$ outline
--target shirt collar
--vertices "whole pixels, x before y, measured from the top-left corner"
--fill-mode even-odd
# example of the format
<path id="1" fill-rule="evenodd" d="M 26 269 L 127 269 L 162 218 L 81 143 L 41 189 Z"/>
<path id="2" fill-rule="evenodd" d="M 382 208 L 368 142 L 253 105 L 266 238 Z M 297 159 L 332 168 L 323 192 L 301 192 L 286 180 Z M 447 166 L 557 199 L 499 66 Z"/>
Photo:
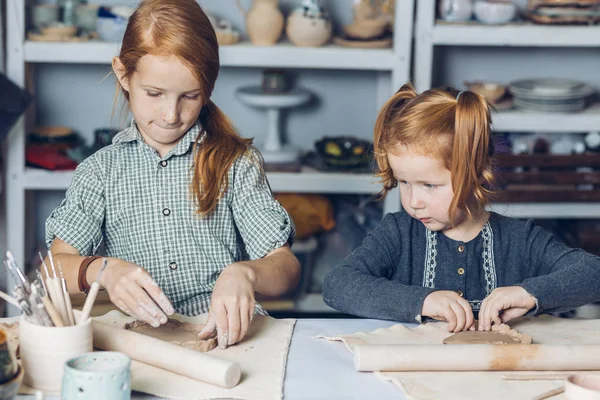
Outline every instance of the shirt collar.
<path id="1" fill-rule="evenodd" d="M 202 135 L 197 143 L 201 143 L 205 139 L 206 133 L 198 120 L 197 122 L 188 129 L 183 138 L 179 141 L 174 149 L 169 152 L 169 154 L 182 155 L 186 153 L 190 148 L 191 144 L 195 142 L 198 135 Z M 113 144 L 137 141 L 141 143 L 146 143 L 138 129 L 134 119 L 132 119 L 129 127 L 115 135 L 112 142 Z"/>

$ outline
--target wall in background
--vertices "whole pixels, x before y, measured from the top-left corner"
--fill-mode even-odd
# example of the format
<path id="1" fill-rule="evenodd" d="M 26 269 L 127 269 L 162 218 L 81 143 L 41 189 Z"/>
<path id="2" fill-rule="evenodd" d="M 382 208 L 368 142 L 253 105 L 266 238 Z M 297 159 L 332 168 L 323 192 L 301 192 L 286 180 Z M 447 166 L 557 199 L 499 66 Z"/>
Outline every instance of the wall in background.
<path id="1" fill-rule="evenodd" d="M 375 72 L 300 70 L 295 72 L 297 84 L 315 93 L 314 102 L 284 114 L 284 128 L 288 142 L 305 149 L 309 149 L 314 141 L 325 135 L 351 135 L 371 139 L 376 112 Z M 581 79 L 600 89 L 600 49 L 573 49 L 452 47 L 436 49 L 435 85 L 447 84 L 463 88 L 463 82 L 470 80 L 490 80 L 505 83 L 515 79 L 545 76 Z M 111 118 L 115 85 L 113 76 L 104 79 L 110 72 L 109 66 L 87 65 L 36 65 L 35 73 L 37 104 L 37 120 L 39 124 L 63 124 L 73 127 L 91 143 L 93 130 L 98 127 L 118 124 L 118 118 Z M 234 97 L 235 90 L 241 86 L 260 83 L 261 69 L 223 68 L 212 99 L 233 119 L 243 136 L 254 137 L 259 145 L 263 139 L 266 122 L 265 112 L 242 104 Z M 35 198 L 35 237 L 38 242 L 43 241 L 45 219 L 64 197 L 64 192 L 37 192 Z M 237 28 L 243 30 L 243 17 L 235 5 L 235 0 L 200 0 L 201 4 L 216 16 L 229 18 Z M 329 0 L 322 2 L 332 13 L 337 24 L 347 22 L 351 19 L 350 2 Z M 281 2 L 285 12 L 300 1 L 285 0 Z M 103 0 L 105 4 L 123 4 L 118 0 Z M 249 7 L 251 0 L 241 0 Z"/>

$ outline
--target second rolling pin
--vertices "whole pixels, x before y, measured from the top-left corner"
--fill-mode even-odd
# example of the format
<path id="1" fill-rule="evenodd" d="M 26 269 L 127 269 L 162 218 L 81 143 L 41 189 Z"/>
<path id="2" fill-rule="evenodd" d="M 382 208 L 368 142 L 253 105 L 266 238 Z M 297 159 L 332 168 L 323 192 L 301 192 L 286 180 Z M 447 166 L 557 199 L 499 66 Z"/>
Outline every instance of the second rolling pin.
<path id="1" fill-rule="evenodd" d="M 531 371 L 550 371 L 599 370 L 600 366 L 600 344 L 572 345 L 531 344 L 527 345 L 517 344 L 498 345 L 478 344 L 430 345 L 366 345 L 354 346 L 354 362 L 356 370 L 361 371 L 508 371 L 512 370 Z"/>

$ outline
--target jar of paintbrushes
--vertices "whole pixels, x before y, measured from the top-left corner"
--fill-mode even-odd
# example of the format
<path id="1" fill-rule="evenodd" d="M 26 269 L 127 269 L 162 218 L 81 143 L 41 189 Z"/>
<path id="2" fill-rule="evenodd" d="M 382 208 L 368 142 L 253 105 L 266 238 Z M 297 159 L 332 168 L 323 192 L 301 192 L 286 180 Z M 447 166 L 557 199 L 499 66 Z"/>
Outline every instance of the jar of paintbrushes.
<path id="1" fill-rule="evenodd" d="M 15 261 L 11 253 L 7 251 L 4 263 L 9 273 L 17 283 L 13 291 L 13 297 L 2 293 L 0 296 L 20 308 L 23 312 L 19 322 L 19 333 L 21 364 L 24 370 L 23 382 L 32 388 L 50 392 L 60 392 L 65 361 L 93 350 L 92 329 L 89 313 L 96 296 L 88 296 L 83 311 L 73 310 L 62 268 L 60 263 L 55 264 L 50 251 L 48 254 L 49 266 L 40 253 L 45 280 L 40 271 L 36 271 L 36 279 L 30 282 Z M 99 285 L 94 281 L 96 294 Z"/>

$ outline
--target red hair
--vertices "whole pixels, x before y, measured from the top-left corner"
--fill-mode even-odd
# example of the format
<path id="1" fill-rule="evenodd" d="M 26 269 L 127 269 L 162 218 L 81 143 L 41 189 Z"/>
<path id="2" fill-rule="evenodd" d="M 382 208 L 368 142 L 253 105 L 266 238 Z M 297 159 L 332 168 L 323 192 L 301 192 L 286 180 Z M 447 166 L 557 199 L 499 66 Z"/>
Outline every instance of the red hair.
<path id="1" fill-rule="evenodd" d="M 454 196 L 447 213 L 453 218 L 459 209 L 471 217 L 482 211 L 493 196 L 494 175 L 492 171 L 493 142 L 491 136 L 491 108 L 482 96 L 470 91 L 459 92 L 451 88 L 440 88 L 427 90 L 418 96 L 411 84 L 404 84 L 384 105 L 377 118 L 374 131 L 374 147 L 378 170 L 377 174 L 381 179 L 384 187 L 382 195 L 398 185 L 387 159 L 388 153 L 396 154 L 399 146 L 407 146 L 413 151 L 439 159 L 450 172 Z"/>
<path id="2" fill-rule="evenodd" d="M 124 69 L 123 78 L 128 78 L 135 72 L 139 60 L 145 55 L 175 55 L 187 66 L 201 85 L 202 91 L 201 96 L 205 101 L 199 116 L 199 121 L 207 134 L 200 146 L 198 141 L 202 135 L 197 138 L 194 148 L 193 176 L 190 188 L 190 193 L 197 207 L 197 213 L 204 215 L 211 213 L 228 186 L 228 170 L 239 155 L 250 153 L 252 140 L 240 137 L 231 121 L 210 99 L 219 71 L 220 64 L 217 38 L 214 30 L 208 18 L 196 0 L 144 0 L 130 18 L 125 32 L 119 57 Z M 128 94 L 117 81 L 117 89 L 129 100 Z"/>

